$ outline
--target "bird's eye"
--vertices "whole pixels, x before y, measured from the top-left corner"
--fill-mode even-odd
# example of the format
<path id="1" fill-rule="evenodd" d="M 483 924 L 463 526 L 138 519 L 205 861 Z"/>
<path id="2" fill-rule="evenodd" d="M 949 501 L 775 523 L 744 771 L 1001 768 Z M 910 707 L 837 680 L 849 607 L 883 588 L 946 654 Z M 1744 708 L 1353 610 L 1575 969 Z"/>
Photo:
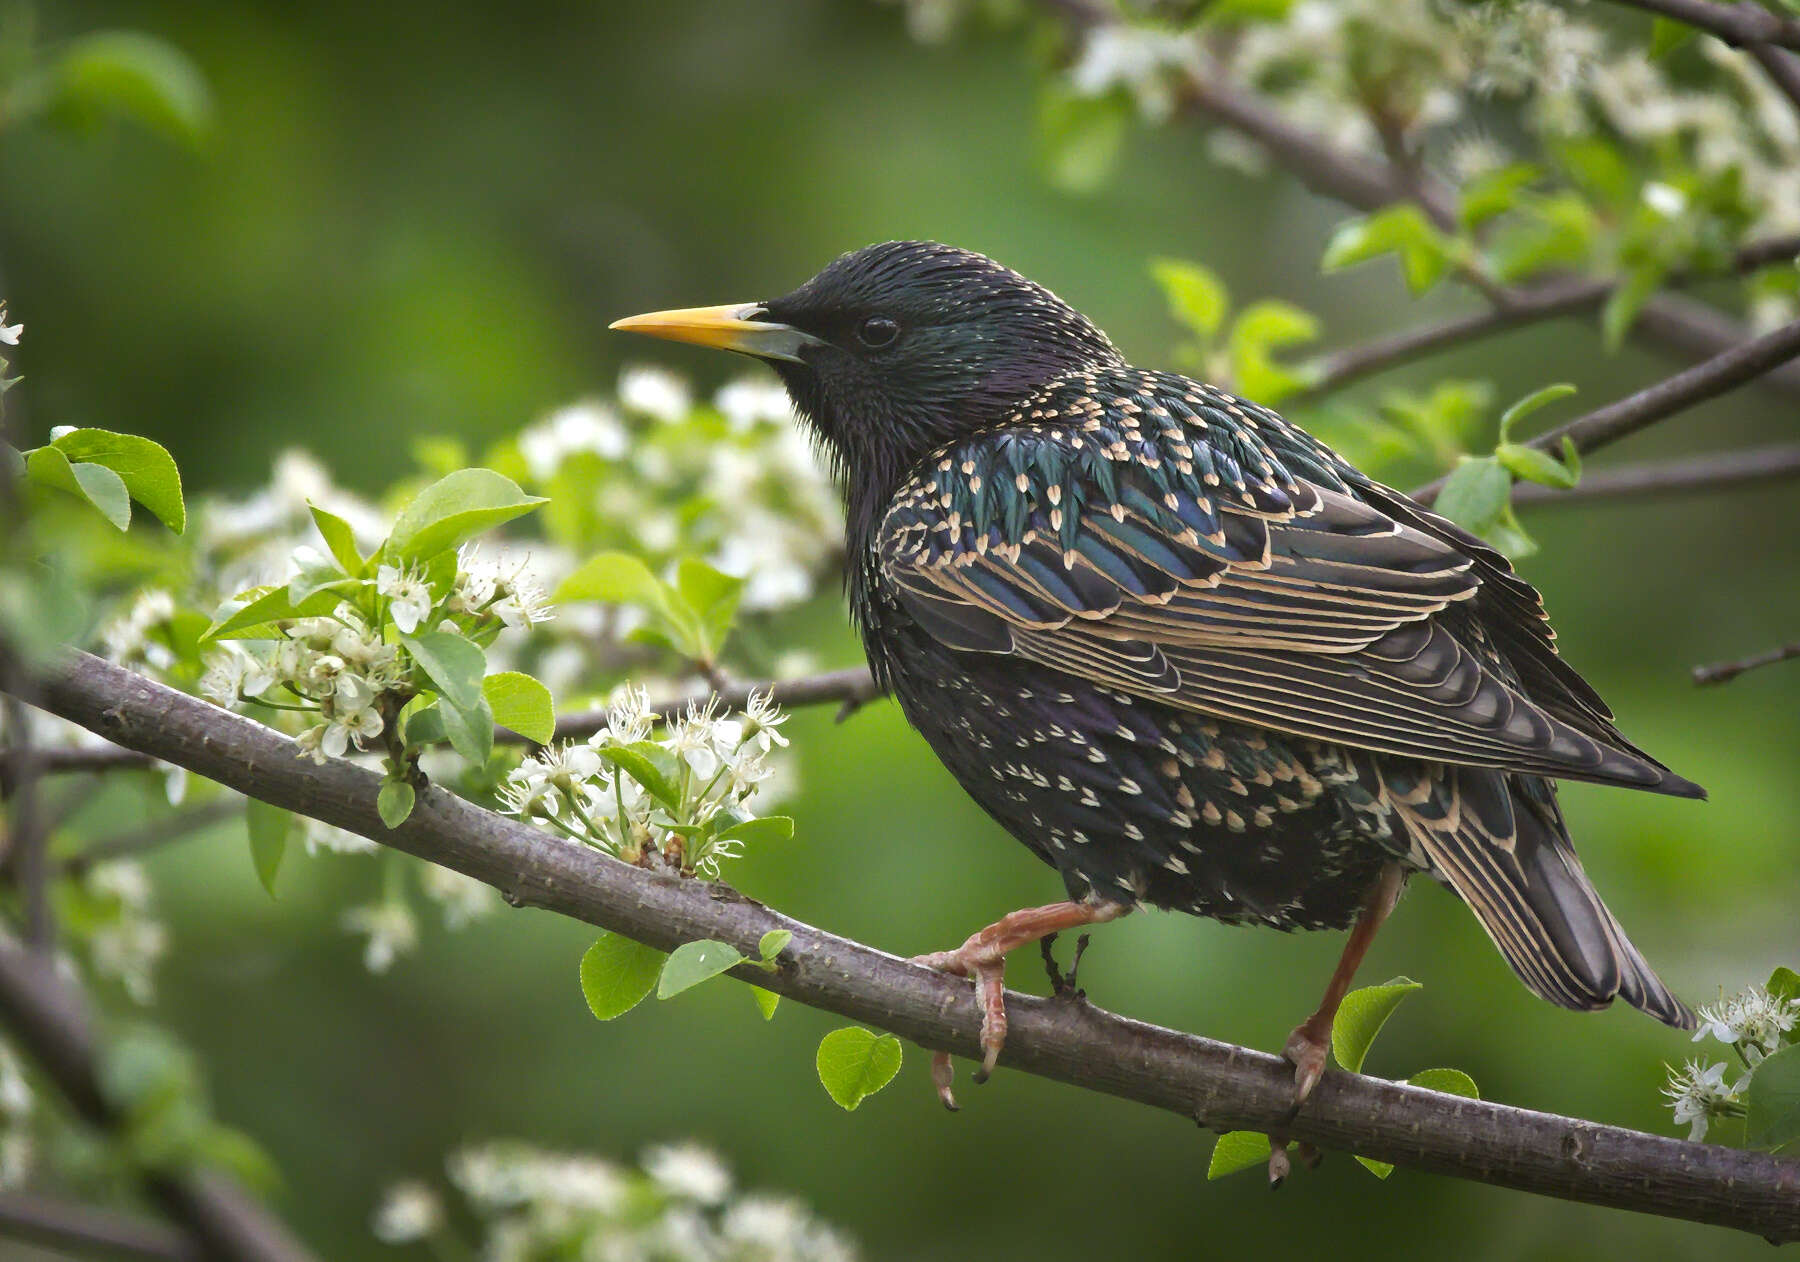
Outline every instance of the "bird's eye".
<path id="1" fill-rule="evenodd" d="M 890 318 L 874 316 L 863 320 L 857 329 L 858 338 L 864 344 L 872 348 L 884 347 L 892 343 L 900 332 L 898 324 Z"/>

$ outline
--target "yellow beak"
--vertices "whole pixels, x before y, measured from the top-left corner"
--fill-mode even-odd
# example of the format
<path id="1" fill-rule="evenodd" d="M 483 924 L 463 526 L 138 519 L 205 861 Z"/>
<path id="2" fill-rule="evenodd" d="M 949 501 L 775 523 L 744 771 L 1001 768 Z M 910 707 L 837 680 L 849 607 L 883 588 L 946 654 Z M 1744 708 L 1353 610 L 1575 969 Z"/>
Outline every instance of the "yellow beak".
<path id="1" fill-rule="evenodd" d="M 756 303 L 658 311 L 614 321 L 609 328 L 681 342 L 734 351 L 761 358 L 802 362 L 799 352 L 807 346 L 820 344 L 820 340 L 790 325 L 758 319 L 765 310 Z"/>

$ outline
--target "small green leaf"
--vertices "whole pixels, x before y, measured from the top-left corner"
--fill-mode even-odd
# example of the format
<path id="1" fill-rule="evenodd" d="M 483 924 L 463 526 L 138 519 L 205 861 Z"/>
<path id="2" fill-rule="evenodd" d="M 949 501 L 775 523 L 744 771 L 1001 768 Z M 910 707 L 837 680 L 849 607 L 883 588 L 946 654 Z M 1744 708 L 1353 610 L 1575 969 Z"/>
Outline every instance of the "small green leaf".
<path id="1" fill-rule="evenodd" d="M 1771 973 L 1765 988 L 1774 996 L 1791 1000 L 1800 1001 L 1800 974 L 1785 966 L 1778 967 Z"/>
<path id="2" fill-rule="evenodd" d="M 676 593 L 691 614 L 699 632 L 696 656 L 701 661 L 714 661 L 728 635 L 744 585 L 744 580 L 727 575 L 696 558 L 683 558 L 676 569 Z"/>
<path id="3" fill-rule="evenodd" d="M 480 686 L 490 705 L 496 722 L 539 744 L 549 743 L 555 736 L 555 718 L 553 700 L 548 688 L 532 676 L 517 671 L 507 671 L 485 676 Z"/>
<path id="4" fill-rule="evenodd" d="M 899 1039 L 890 1034 L 877 1035 L 861 1027 L 845 1027 L 826 1034 L 818 1047 L 816 1066 L 821 1083 L 834 1101 L 846 1110 L 855 1110 L 862 1100 L 882 1089 L 895 1077 L 901 1067 L 903 1052 Z"/>
<path id="5" fill-rule="evenodd" d="M 309 502 L 308 506 L 314 521 L 331 554 L 347 574 L 354 577 L 362 576 L 365 569 L 365 562 L 357 546 L 354 530 L 345 519 Z"/>
<path id="6" fill-rule="evenodd" d="M 1614 286 L 1602 309 L 1601 324 L 1604 346 L 1610 352 L 1618 350 L 1644 306 L 1666 280 L 1667 269 L 1659 263 L 1634 268 Z"/>
<path id="7" fill-rule="evenodd" d="M 719 840 L 739 841 L 748 847 L 790 840 L 794 833 L 794 821 L 788 816 L 769 816 L 745 820 L 721 831 L 718 835 Z"/>
<path id="8" fill-rule="evenodd" d="M 295 822 L 293 815 L 288 811 L 250 797 L 246 802 L 246 824 L 253 863 L 260 882 L 271 897 L 275 897 L 275 881 L 284 857 L 289 836 Z"/>
<path id="9" fill-rule="evenodd" d="M 1578 475 L 1566 467 L 1553 456 L 1536 448 L 1516 443 L 1503 443 L 1496 449 L 1495 457 L 1516 477 L 1549 486 L 1566 489 L 1576 486 Z"/>
<path id="10" fill-rule="evenodd" d="M 472 536 L 531 511 L 547 500 L 525 494 L 513 481 L 489 469 L 460 469 L 420 491 L 401 513 L 384 548 L 384 556 L 395 562 L 422 561 L 455 548 Z"/>
<path id="11" fill-rule="evenodd" d="M 1486 533 L 1498 520 L 1508 505 L 1511 491 L 1511 475 L 1494 457 L 1467 458 L 1450 475 L 1433 505 L 1433 510 L 1477 535 Z"/>
<path id="12" fill-rule="evenodd" d="M 259 587 L 241 593 L 225 606 L 231 611 L 222 613 L 200 636 L 200 644 L 219 639 L 280 639 L 280 632 L 275 623 L 301 617 L 330 615 L 344 598 L 344 593 L 358 585 L 356 580 L 343 580 L 315 592 L 299 605 L 291 603 L 287 587 Z"/>
<path id="13" fill-rule="evenodd" d="M 1650 45 L 1651 59 L 1662 60 L 1689 42 L 1698 32 L 1697 28 L 1672 18 L 1657 16 L 1653 18 Z"/>
<path id="14" fill-rule="evenodd" d="M 1746 1117 L 1746 1142 L 1749 1146 L 1778 1151 L 1800 1140 L 1800 1044 L 1790 1044 L 1771 1054 L 1756 1067 L 1745 1093 Z"/>
<path id="15" fill-rule="evenodd" d="M 1381 985 L 1356 989 L 1346 995 L 1335 1020 L 1332 1032 L 1332 1050 L 1339 1064 L 1351 1072 L 1360 1072 L 1366 1056 L 1377 1034 L 1398 1005 L 1407 995 L 1422 988 L 1422 984 L 1400 976 Z"/>
<path id="16" fill-rule="evenodd" d="M 632 1009 L 652 992 L 667 956 L 653 948 L 617 934 L 604 933 L 584 954 L 580 966 L 581 987 L 587 1003 L 596 1018 L 603 1021 L 613 1020 Z"/>
<path id="17" fill-rule="evenodd" d="M 1236 391 L 1274 406 L 1307 383 L 1303 373 L 1274 360 L 1273 351 L 1316 339 L 1319 323 L 1311 314 L 1295 306 L 1275 300 L 1263 300 L 1246 307 L 1233 322 L 1225 341 Z"/>
<path id="18" fill-rule="evenodd" d="M 551 598 L 559 604 L 589 601 L 638 604 L 661 610 L 666 607 L 664 586 L 641 559 L 628 553 L 614 551 L 597 554 L 566 577 L 555 590 Z"/>
<path id="19" fill-rule="evenodd" d="M 1480 1093 L 1472 1077 L 1463 1071 L 1452 1068 L 1433 1068 L 1420 1071 L 1407 1080 L 1409 1085 L 1471 1099 L 1480 1099 Z"/>
<path id="20" fill-rule="evenodd" d="M 1078 95 L 1056 85 L 1040 94 L 1036 132 L 1038 162 L 1048 182 L 1062 192 L 1080 195 L 1101 190 L 1115 167 L 1131 122 L 1130 108 L 1122 93 L 1096 97 Z"/>
<path id="21" fill-rule="evenodd" d="M 743 963 L 745 957 L 728 944 L 714 940 L 701 940 L 683 944 L 670 954 L 657 986 L 658 999 L 667 999 Z"/>
<path id="22" fill-rule="evenodd" d="M 772 1020 L 781 997 L 776 993 L 751 984 L 750 989 L 754 1000 L 765 1021 Z"/>
<path id="23" fill-rule="evenodd" d="M 92 130 L 107 114 L 123 115 L 178 142 L 197 147 L 210 130 L 212 105 L 205 78 L 195 64 L 175 44 L 133 31 L 107 31 L 84 36 L 70 43 L 42 81 L 34 85 L 34 94 L 53 119 L 81 130 Z"/>
<path id="24" fill-rule="evenodd" d="M 1473 179 L 1462 190 L 1458 213 L 1459 222 L 1466 228 L 1476 227 L 1512 209 L 1525 189 L 1541 178 L 1543 173 L 1539 167 L 1525 163 L 1514 163 Z"/>
<path id="25" fill-rule="evenodd" d="M 664 775 L 651 759 L 650 752 L 661 748 L 651 742 L 639 742 L 631 745 L 607 745 L 598 749 L 601 756 L 620 768 L 661 803 L 673 809 L 680 808 L 680 792 L 674 782 Z"/>
<path id="26" fill-rule="evenodd" d="M 409 817 L 415 805 L 416 795 L 414 788 L 408 781 L 397 779 L 388 779 L 382 783 L 377 799 L 378 812 L 385 826 L 390 830 L 396 828 Z"/>
<path id="27" fill-rule="evenodd" d="M 131 515 L 129 491 L 120 476 L 103 465 L 92 463 L 74 463 L 56 446 L 35 448 L 25 456 L 28 475 L 34 482 L 69 492 L 87 500 L 112 524 L 121 531 L 128 528 Z"/>
<path id="28" fill-rule="evenodd" d="M 440 693 L 458 709 L 469 711 L 483 703 L 482 683 L 486 670 L 485 654 L 479 646 L 460 633 L 434 630 L 401 637 L 401 642 Z"/>
<path id="29" fill-rule="evenodd" d="M 777 929 L 766 932 L 759 941 L 759 958 L 764 961 L 774 961 L 792 940 L 792 932 L 784 929 Z"/>
<path id="30" fill-rule="evenodd" d="M 1501 441 L 1507 441 L 1510 437 L 1511 428 L 1517 422 L 1553 402 L 1577 393 L 1577 387 L 1569 383 L 1556 383 L 1542 388 L 1516 401 L 1504 411 L 1500 419 L 1499 434 Z"/>
<path id="31" fill-rule="evenodd" d="M 105 466 L 120 477 L 132 497 L 145 506 L 176 534 L 184 533 L 186 518 L 180 475 L 173 456 L 157 442 L 140 436 L 89 428 L 78 428 L 59 435 L 52 444 L 74 463 L 88 462 Z"/>
<path id="32" fill-rule="evenodd" d="M 458 706 L 445 696 L 435 708 L 440 717 L 446 735 L 453 749 L 473 766 L 484 766 L 491 755 L 494 735 L 494 719 L 486 697 L 478 695 L 476 706 L 466 708 Z"/>
<path id="33" fill-rule="evenodd" d="M 213 1122 L 205 1126 L 196 1138 L 191 1155 L 205 1165 L 222 1170 L 265 1195 L 279 1191 L 282 1182 L 278 1169 L 269 1155 L 252 1137 L 237 1129 Z"/>
<path id="34" fill-rule="evenodd" d="M 319 556 L 314 551 L 315 560 L 300 563 L 296 572 L 288 581 L 286 590 L 291 604 L 298 607 L 314 594 L 326 590 L 341 591 L 349 577 L 339 566 L 335 559 Z"/>
<path id="35" fill-rule="evenodd" d="M 1164 294 L 1173 317 L 1204 340 L 1212 339 L 1223 325 L 1229 304 L 1228 290 L 1221 278 L 1211 270 L 1196 263 L 1164 258 L 1151 262 L 1151 273 Z"/>
<path id="36" fill-rule="evenodd" d="M 1207 1174 L 1208 1180 L 1215 1180 L 1243 1170 L 1259 1166 L 1266 1167 L 1272 1151 L 1270 1142 L 1266 1134 L 1252 1131 L 1231 1131 L 1220 1135 L 1214 1145 Z"/>
<path id="37" fill-rule="evenodd" d="M 1398 253 L 1408 288 L 1416 294 L 1428 290 L 1442 278 L 1452 262 L 1451 244 L 1416 205 L 1403 203 L 1341 225 L 1328 243 L 1320 264 L 1327 274 L 1390 252 Z"/>
<path id="38" fill-rule="evenodd" d="M 1391 1176 L 1395 1168 L 1393 1164 L 1362 1156 L 1356 1154 L 1354 1159 L 1365 1168 L 1377 1177 L 1384 1180 Z"/>

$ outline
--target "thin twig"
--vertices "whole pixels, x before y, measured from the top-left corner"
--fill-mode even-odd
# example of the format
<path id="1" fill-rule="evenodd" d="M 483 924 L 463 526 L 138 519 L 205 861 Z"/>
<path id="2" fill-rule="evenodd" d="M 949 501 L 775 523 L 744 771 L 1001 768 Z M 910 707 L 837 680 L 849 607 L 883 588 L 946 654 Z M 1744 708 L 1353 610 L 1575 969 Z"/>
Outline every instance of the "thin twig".
<path id="1" fill-rule="evenodd" d="M 1515 483 L 1512 499 L 1516 506 L 1549 507 L 1589 503 L 1601 500 L 1637 499 L 1715 491 L 1726 488 L 1800 479 L 1800 445 L 1787 445 L 1703 455 L 1668 461 L 1652 462 L 1584 473 L 1577 485 L 1566 490 L 1529 482 Z"/>
<path id="2" fill-rule="evenodd" d="M 389 831 L 377 811 L 379 775 L 338 759 L 321 766 L 295 756 L 293 741 L 247 718 L 225 712 L 93 656 L 74 651 L 38 681 L 41 704 L 53 714 L 262 800 L 308 815 L 493 885 L 514 904 L 546 908 L 665 950 L 697 939 L 719 939 L 748 954 L 774 928 L 793 934 L 773 975 L 741 967 L 738 976 L 804 1003 L 885 1028 L 924 1047 L 976 1056 L 981 1014 L 968 984 L 782 916 L 720 884 L 641 869 L 486 811 L 436 786 L 423 790 L 408 821 Z M 1694 1143 L 1438 1093 L 1333 1070 L 1291 1124 L 1292 1070 L 1273 1056 L 1113 1016 L 1089 1006 L 1011 995 L 1004 1065 L 1192 1117 L 1213 1128 L 1285 1130 L 1293 1139 L 1458 1177 L 1601 1205 L 1733 1227 L 1774 1239 L 1800 1239 L 1800 1163 L 1767 1154 Z"/>
<path id="3" fill-rule="evenodd" d="M 156 1221 L 26 1193 L 0 1191 L 0 1235 L 55 1250 L 79 1251 L 79 1256 L 88 1257 L 95 1254 L 172 1262 L 207 1262 L 199 1241 L 189 1233 Z"/>
<path id="4" fill-rule="evenodd" d="M 1716 685 L 1726 682 L 1745 672 L 1800 657 L 1800 642 L 1794 642 L 1739 660 L 1695 667 L 1692 673 L 1694 683 L 1701 686 Z"/>
<path id="5" fill-rule="evenodd" d="M 199 835 L 201 831 L 243 813 L 243 801 L 235 795 L 229 795 L 158 819 L 140 828 L 94 842 L 79 852 L 56 863 L 54 869 L 58 875 L 80 877 L 95 865 L 129 857 L 178 841 Z"/>
<path id="6" fill-rule="evenodd" d="M 104 1132 L 119 1132 L 126 1126 L 125 1116 L 101 1088 L 94 1035 L 79 997 L 49 963 L 10 938 L 0 937 L 0 1013 L 17 1047 L 32 1057 L 85 1121 Z M 229 1177 L 214 1171 L 146 1174 L 145 1187 L 164 1211 L 193 1231 L 209 1258 L 237 1262 L 311 1262 L 311 1255 L 284 1226 Z M 224 712 L 189 699 L 193 704 L 222 717 Z"/>
<path id="7" fill-rule="evenodd" d="M 1586 454 L 1636 432 L 1657 421 L 1744 384 L 1775 365 L 1800 356 L 1800 320 L 1732 349 L 1532 439 L 1530 445 L 1551 453 L 1559 451 L 1565 437 L 1571 439 L 1579 452 Z M 1414 499 L 1425 505 L 1433 502 L 1446 479 L 1440 478 L 1410 493 Z"/>

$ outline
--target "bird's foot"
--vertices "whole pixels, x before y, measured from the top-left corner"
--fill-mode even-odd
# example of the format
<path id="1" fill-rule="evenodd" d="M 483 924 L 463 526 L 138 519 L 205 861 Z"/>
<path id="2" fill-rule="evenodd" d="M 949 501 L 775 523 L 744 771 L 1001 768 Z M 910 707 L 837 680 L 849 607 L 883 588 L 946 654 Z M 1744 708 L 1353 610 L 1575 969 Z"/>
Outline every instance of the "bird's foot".
<path id="1" fill-rule="evenodd" d="M 1282 1052 L 1282 1057 L 1294 1066 L 1295 1091 L 1292 1112 L 1297 1112 L 1322 1077 L 1330 1047 L 1331 1022 L 1315 1014 L 1292 1031 Z"/>
<path id="2" fill-rule="evenodd" d="M 1271 1190 L 1277 1190 L 1283 1185 L 1290 1174 L 1295 1160 L 1308 1169 L 1316 1168 L 1323 1159 L 1323 1154 L 1312 1144 L 1305 1142 L 1293 1145 L 1290 1156 L 1289 1140 L 1284 1136 L 1271 1136 L 1271 1152 L 1268 1165 L 1268 1176 Z"/>
<path id="3" fill-rule="evenodd" d="M 1058 965 L 1053 952 L 1053 947 L 1058 935 L 1053 932 L 1040 940 L 1040 947 L 1046 971 L 1051 984 L 1053 997 L 1073 1002 L 1085 1001 L 1085 992 L 1077 988 L 1077 979 L 1080 962 L 1091 941 L 1091 934 L 1085 933 L 1079 935 L 1069 969 L 1064 973 Z"/>
<path id="4" fill-rule="evenodd" d="M 1127 904 L 1096 899 L 1066 902 L 1016 911 L 970 936 L 958 949 L 913 957 L 912 963 L 974 981 L 982 1014 L 979 1042 L 983 1060 L 973 1079 L 978 1084 L 986 1082 L 1006 1041 L 1007 1023 L 1004 995 L 1004 965 L 1008 952 L 1064 929 L 1111 921 L 1131 909 Z M 932 1077 L 940 1101 L 950 1110 L 958 1108 L 951 1088 L 952 1068 L 948 1052 L 933 1054 Z M 1077 951 L 1077 964 L 1086 934 Z M 1073 968 L 1068 980 L 1073 983 Z"/>

